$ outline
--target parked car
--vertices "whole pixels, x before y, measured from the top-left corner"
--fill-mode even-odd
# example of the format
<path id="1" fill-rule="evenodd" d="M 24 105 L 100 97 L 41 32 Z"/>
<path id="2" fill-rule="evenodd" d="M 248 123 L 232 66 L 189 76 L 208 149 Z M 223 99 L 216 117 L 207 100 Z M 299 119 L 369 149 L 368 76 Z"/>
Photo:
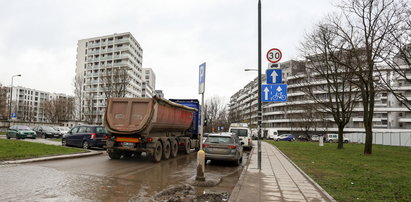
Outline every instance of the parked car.
<path id="1" fill-rule="evenodd" d="M 281 134 L 277 140 L 278 141 L 295 141 L 295 139 L 293 135 L 291 134 L 282 134 L 282 136 Z"/>
<path id="2" fill-rule="evenodd" d="M 299 142 L 300 141 L 306 142 L 310 140 L 308 136 L 306 135 L 299 135 L 298 138 Z"/>
<path id="3" fill-rule="evenodd" d="M 252 140 L 252 136 L 251 131 L 246 123 L 231 123 L 229 128 L 229 132 L 237 134 L 244 148 L 245 147 L 246 147 L 251 150 L 253 145 Z"/>
<path id="4" fill-rule="evenodd" d="M 225 161 L 231 161 L 235 163 L 236 166 L 241 165 L 242 161 L 243 153 L 243 149 L 242 144 L 239 139 L 237 135 L 233 133 L 219 133 L 215 134 L 209 134 L 203 145 L 203 149 L 205 153 L 205 160 Z"/>
<path id="5" fill-rule="evenodd" d="M 106 129 L 102 126 L 81 125 L 83 126 L 78 126 L 74 127 L 67 133 L 62 137 L 62 145 L 65 146 L 72 146 L 81 147 L 85 149 L 88 149 L 92 147 L 98 147 L 103 148 L 106 144 L 106 140 L 105 142 L 106 136 L 110 135 L 106 132 Z"/>
<path id="6" fill-rule="evenodd" d="M 278 130 L 273 128 L 266 128 L 268 129 L 264 129 L 263 132 L 263 136 L 268 140 L 277 140 L 279 137 Z"/>
<path id="7" fill-rule="evenodd" d="M 338 134 L 325 134 L 324 137 L 325 137 L 325 141 L 328 142 L 332 143 L 334 142 L 338 142 Z M 343 142 L 345 143 L 349 143 L 349 139 L 345 137 L 343 137 Z"/>
<path id="8" fill-rule="evenodd" d="M 60 133 L 53 128 L 49 126 L 36 126 L 33 130 L 36 132 L 38 137 L 45 138 L 60 138 L 63 136 Z"/>
<path id="9" fill-rule="evenodd" d="M 66 134 L 70 129 L 70 128 L 62 126 L 54 126 L 56 127 L 52 127 L 62 135 Z"/>
<path id="10" fill-rule="evenodd" d="M 36 139 L 37 136 L 35 131 L 31 130 L 28 126 L 20 125 L 13 125 L 15 126 L 11 126 L 7 131 L 6 135 L 7 139 L 14 138 L 18 139 L 22 139 L 29 138 Z"/>

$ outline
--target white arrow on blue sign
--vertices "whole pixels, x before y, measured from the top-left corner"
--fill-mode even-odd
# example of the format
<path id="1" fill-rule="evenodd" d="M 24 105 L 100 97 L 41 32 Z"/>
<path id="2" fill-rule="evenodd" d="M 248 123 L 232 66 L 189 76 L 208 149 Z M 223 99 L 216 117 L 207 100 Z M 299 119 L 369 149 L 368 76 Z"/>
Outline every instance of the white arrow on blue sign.
<path id="1" fill-rule="evenodd" d="M 280 69 L 268 69 L 266 70 L 267 84 L 278 84 L 282 83 L 282 70 Z"/>
<path id="2" fill-rule="evenodd" d="M 262 102 L 284 102 L 288 100 L 287 95 L 287 84 L 273 84 L 271 85 L 262 85 Z"/>

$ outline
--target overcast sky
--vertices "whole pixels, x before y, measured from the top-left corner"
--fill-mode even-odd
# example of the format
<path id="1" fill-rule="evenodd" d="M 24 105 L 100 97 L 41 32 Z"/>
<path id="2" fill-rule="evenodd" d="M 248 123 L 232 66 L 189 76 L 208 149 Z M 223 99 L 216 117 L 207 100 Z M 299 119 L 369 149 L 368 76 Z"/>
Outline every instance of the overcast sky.
<path id="1" fill-rule="evenodd" d="M 201 98 L 198 94 L 198 68 L 201 63 L 206 62 L 206 97 L 223 96 L 226 100 L 251 80 L 257 76 L 257 72 L 245 72 L 244 68 L 257 68 L 258 61 L 257 54 L 257 0 L 132 0 L 128 1 L 46 0 L 18 0 L 14 1 L 0 0 L 0 83 L 9 86 L 13 75 L 22 73 L 22 77 L 14 79 L 14 85 L 22 86 L 50 92 L 73 94 L 73 79 L 75 75 L 77 41 L 82 39 L 130 31 L 143 48 L 143 68 L 152 68 L 156 75 L 156 89 L 163 90 L 166 98 Z M 308 1 L 296 0 L 262 0 L 262 67 L 266 68 L 268 62 L 263 55 L 271 48 L 280 48 L 283 54 L 282 62 L 299 57 L 299 44 L 315 24 L 334 9 L 333 0 L 312 0 Z"/>

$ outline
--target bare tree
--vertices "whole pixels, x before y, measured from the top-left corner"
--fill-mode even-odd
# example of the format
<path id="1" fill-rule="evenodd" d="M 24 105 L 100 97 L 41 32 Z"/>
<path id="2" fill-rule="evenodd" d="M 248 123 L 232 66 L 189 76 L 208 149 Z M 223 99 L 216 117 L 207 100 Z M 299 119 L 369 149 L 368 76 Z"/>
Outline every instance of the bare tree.
<path id="1" fill-rule="evenodd" d="M 401 84 L 397 81 L 402 80 L 410 85 L 411 81 L 411 77 L 408 75 L 411 71 L 411 7 L 407 4 L 402 4 L 402 10 L 398 11 L 398 15 L 396 17 L 398 20 L 399 25 L 399 29 L 388 33 L 388 37 L 385 39 L 390 47 L 385 50 L 379 58 L 386 63 L 389 67 L 393 74 L 392 74 L 386 69 L 380 69 L 380 74 L 383 82 L 383 86 L 390 92 L 406 107 L 411 111 L 411 100 L 408 99 L 406 95 L 401 92 L 398 88 Z"/>
<path id="2" fill-rule="evenodd" d="M 222 127 L 227 128 L 229 124 L 228 122 L 227 109 L 226 105 L 223 100 L 223 98 L 214 96 L 206 100 L 205 105 L 205 112 L 207 121 L 207 125 L 205 128 L 205 132 L 216 132 L 219 126 L 224 126 Z"/>
<path id="3" fill-rule="evenodd" d="M 7 104 L 8 104 L 7 95 L 9 88 L 0 84 L 0 120 L 7 120 L 9 116 L 9 114 Z"/>
<path id="4" fill-rule="evenodd" d="M 301 90 L 306 93 L 307 100 L 312 100 L 315 104 L 315 108 L 308 109 L 309 112 L 316 111 L 320 113 L 325 112 L 331 115 L 338 128 L 338 149 L 343 149 L 343 135 L 345 126 L 349 123 L 354 108 L 360 97 L 360 92 L 357 86 L 351 81 L 355 80 L 355 72 L 351 69 L 339 63 L 350 61 L 350 55 L 344 49 L 347 43 L 339 39 L 337 30 L 331 24 L 320 23 L 313 33 L 307 35 L 301 49 L 306 59 L 306 77 L 302 81 L 301 86 Z M 308 113 L 307 116 L 313 113 Z"/>
<path id="5" fill-rule="evenodd" d="M 47 100 L 43 102 L 43 106 L 44 112 L 46 119 L 53 123 L 54 123 L 71 120 L 74 114 L 74 104 L 73 102 L 74 98 L 68 97 L 58 97 L 58 98 Z"/>
<path id="6" fill-rule="evenodd" d="M 83 111 L 83 106 L 82 106 L 84 91 L 84 81 L 80 75 L 76 75 L 74 79 L 73 86 L 74 84 L 74 102 L 75 116 L 77 121 L 82 121 Z"/>
<path id="7" fill-rule="evenodd" d="M 376 81 L 379 80 L 377 65 L 382 64 L 381 55 L 384 55 L 390 47 L 389 41 L 390 33 L 394 32 L 400 29 L 400 24 L 398 14 L 403 12 L 403 6 L 405 2 L 393 0 L 344 0 L 340 2 L 341 15 L 328 17 L 324 25 L 333 35 L 334 39 L 330 45 L 335 51 L 328 56 L 339 66 L 353 73 L 352 82 L 360 89 L 363 111 L 363 120 L 366 135 L 364 149 L 364 154 L 372 154 L 372 132 L 375 100 L 375 96 L 378 91 Z"/>
<path id="8" fill-rule="evenodd" d="M 128 69 L 124 67 L 122 68 L 117 68 L 113 67 L 115 68 L 110 68 L 106 69 L 104 74 L 101 78 L 103 85 L 103 90 L 105 95 L 107 99 L 111 97 L 125 97 L 126 93 L 126 88 L 130 82 L 131 78 L 127 73 Z"/>
<path id="9" fill-rule="evenodd" d="M 84 94 L 83 103 L 82 105 L 83 109 L 82 109 L 84 116 L 85 121 L 88 123 L 94 123 L 95 121 L 96 112 L 95 110 L 95 106 L 93 102 L 95 95 L 96 94 L 90 93 L 86 93 L 88 94 Z"/>

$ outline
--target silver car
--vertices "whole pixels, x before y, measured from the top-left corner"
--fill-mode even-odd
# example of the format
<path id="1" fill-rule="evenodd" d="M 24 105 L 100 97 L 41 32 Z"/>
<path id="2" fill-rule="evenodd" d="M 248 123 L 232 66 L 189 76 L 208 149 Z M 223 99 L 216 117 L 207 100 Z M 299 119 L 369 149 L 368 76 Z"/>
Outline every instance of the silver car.
<path id="1" fill-rule="evenodd" d="M 219 133 L 215 134 L 208 134 L 207 138 L 203 144 L 203 149 L 205 153 L 205 160 L 227 161 L 231 161 L 235 163 L 235 165 L 241 165 L 242 161 L 243 152 L 243 148 L 241 143 L 237 135 L 233 133 Z"/>

